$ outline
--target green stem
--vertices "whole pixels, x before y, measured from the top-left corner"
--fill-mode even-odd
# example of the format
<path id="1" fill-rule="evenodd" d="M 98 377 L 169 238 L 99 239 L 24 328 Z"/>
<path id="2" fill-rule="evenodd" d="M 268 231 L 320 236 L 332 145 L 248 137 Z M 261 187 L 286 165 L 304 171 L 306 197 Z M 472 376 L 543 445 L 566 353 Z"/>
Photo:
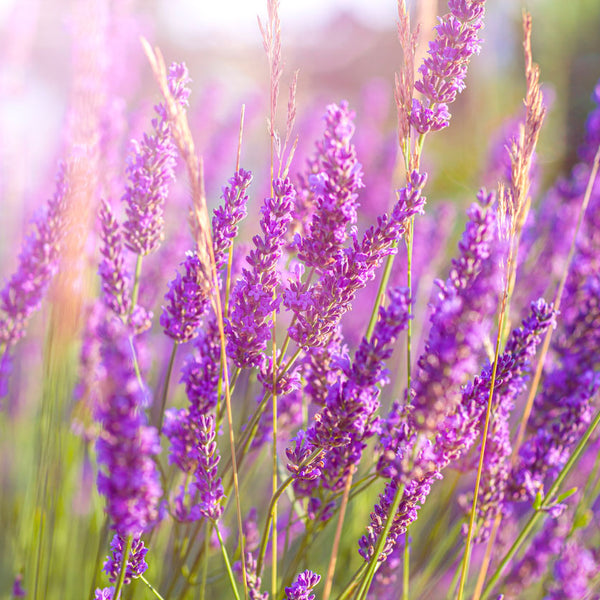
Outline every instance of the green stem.
<path id="1" fill-rule="evenodd" d="M 204 547 L 204 551 L 202 569 L 202 574 L 200 586 L 200 592 L 199 596 L 200 600 L 204 600 L 205 596 L 207 574 L 208 568 L 208 558 L 210 539 L 210 525 L 207 521 L 205 532 Z"/>
<path id="2" fill-rule="evenodd" d="M 257 563 L 256 573 L 258 577 L 261 575 L 263 566 L 265 553 L 271 527 L 271 522 L 274 516 L 278 500 L 289 485 L 294 481 L 294 477 L 289 477 L 286 481 L 285 480 L 273 495 L 270 503 L 261 541 Z M 274 531 L 274 536 L 276 536 L 276 531 Z"/>
<path id="3" fill-rule="evenodd" d="M 379 312 L 379 308 L 383 301 L 389 281 L 395 256 L 395 254 L 389 254 L 386 261 L 379 286 L 376 298 L 371 314 L 367 330 L 365 335 L 367 339 L 370 339 L 376 324 Z M 396 248 L 399 243 L 395 242 L 392 247 Z"/>
<path id="4" fill-rule="evenodd" d="M 494 587 L 506 566 L 517 552 L 522 543 L 551 504 L 553 498 L 571 469 L 580 457 L 589 439 L 600 422 L 600 410 L 590 424 L 576 447 L 549 490 L 540 507 L 530 518 L 521 530 L 519 535 L 498 566 L 492 577 L 490 579 L 482 594 L 482 600 L 487 597 Z"/>
<path id="5" fill-rule="evenodd" d="M 337 597 L 337 600 L 347 600 L 355 590 L 368 567 L 368 563 L 365 562 L 361 565 L 352 578 L 340 596 Z"/>
<path id="6" fill-rule="evenodd" d="M 133 287 L 132 292 L 131 312 L 133 311 L 136 305 L 138 300 L 140 283 L 142 266 L 142 262 L 143 256 L 140 254 L 137 255 L 135 270 Z"/>
<path id="7" fill-rule="evenodd" d="M 409 532 L 407 527 L 405 534 L 403 557 L 403 575 L 402 600 L 408 600 L 409 596 L 410 564 L 410 549 Z"/>
<path id="8" fill-rule="evenodd" d="M 215 531 L 217 535 L 220 545 L 222 552 L 223 557 L 231 586 L 236 600 L 240 600 L 239 592 L 238 592 L 236 584 L 234 575 L 232 571 L 231 564 L 221 535 L 218 526 L 217 522 L 214 522 Z M 246 580 L 246 575 L 243 573 L 243 579 Z"/>
<path id="9" fill-rule="evenodd" d="M 134 536 L 130 535 L 126 537 L 125 546 L 123 550 L 122 559 L 120 567 L 119 577 L 117 582 L 113 596 L 114 600 L 120 600 L 121 591 L 123 587 L 126 574 L 126 569 L 128 561 L 132 546 L 133 538 Z"/>
<path id="10" fill-rule="evenodd" d="M 146 585 L 155 596 L 157 598 L 160 600 L 164 600 L 164 599 L 161 595 L 148 581 L 143 575 L 139 575 L 140 578 Z"/>
<path id="11" fill-rule="evenodd" d="M 367 572 L 362 579 L 357 595 L 357 600 L 361 600 L 365 598 L 379 563 L 379 557 L 387 539 L 388 534 L 391 529 L 396 513 L 400 505 L 405 489 L 405 484 L 399 484 L 396 491 L 392 505 L 388 513 L 385 525 L 383 531 L 380 533 L 375 550 L 368 564 Z"/>
<path id="12" fill-rule="evenodd" d="M 487 438 L 491 416 L 491 411 L 496 382 L 499 355 L 508 295 L 508 288 L 505 286 L 499 319 L 494 360 L 492 371 L 483 431 L 482 436 L 480 455 L 469 521 L 469 525 L 465 551 L 463 557 L 460 582 L 458 591 L 457 600 L 462 600 L 468 575 L 469 565 L 471 555 L 473 534 L 477 509 L 478 496 L 483 472 L 483 467 Z M 507 267 L 507 271 L 510 272 L 511 257 L 509 256 Z"/>
<path id="13" fill-rule="evenodd" d="M 166 404 L 168 393 L 169 385 L 174 363 L 175 358 L 177 350 L 179 344 L 177 340 L 175 340 L 172 349 L 166 373 L 161 401 L 160 411 L 158 419 L 158 425 L 157 427 L 159 436 L 161 435 L 162 429 Z"/>
<path id="14" fill-rule="evenodd" d="M 273 323 L 272 336 L 272 363 L 273 367 L 272 382 L 273 387 L 272 398 L 272 493 L 274 497 L 277 493 L 278 489 L 278 477 L 277 466 L 278 462 L 277 451 L 277 434 L 278 430 L 277 425 L 278 414 L 277 407 L 277 356 L 276 333 L 275 329 L 276 321 L 276 311 L 273 311 L 272 319 Z M 272 598 L 276 599 L 277 584 L 277 504 L 275 503 L 273 507 L 273 511 L 272 518 L 273 522 L 272 549 L 271 588 Z M 275 298 L 275 290 L 273 294 Z"/>

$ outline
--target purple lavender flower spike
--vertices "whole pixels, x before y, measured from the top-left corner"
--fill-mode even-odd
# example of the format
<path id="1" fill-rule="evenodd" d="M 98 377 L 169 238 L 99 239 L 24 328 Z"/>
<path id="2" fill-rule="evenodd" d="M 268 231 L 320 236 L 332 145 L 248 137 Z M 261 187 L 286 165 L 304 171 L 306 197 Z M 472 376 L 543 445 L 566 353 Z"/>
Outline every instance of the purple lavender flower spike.
<path id="1" fill-rule="evenodd" d="M 226 324 L 226 331 L 228 338 L 227 353 L 238 367 L 260 367 L 265 359 L 263 352 L 271 335 L 270 323 L 273 311 L 279 311 L 279 300 L 274 298 L 274 292 L 279 284 L 279 277 L 276 267 L 282 254 L 287 226 L 290 221 L 295 192 L 289 179 L 284 180 L 278 179 L 273 182 L 274 197 L 266 199 L 261 210 L 262 215 L 260 224 L 264 235 L 252 238 L 255 246 L 246 259 L 251 268 L 244 269 L 241 277 L 232 291 L 230 306 L 230 316 Z"/>
<path id="2" fill-rule="evenodd" d="M 321 458 L 317 457 L 311 461 L 303 464 L 310 456 L 316 448 L 308 441 L 304 430 L 300 429 L 292 440 L 295 446 L 286 448 L 286 456 L 290 462 L 287 465 L 287 469 L 294 477 L 296 481 L 314 481 L 321 476 L 321 470 L 324 464 Z"/>
<path id="3" fill-rule="evenodd" d="M 131 311 L 131 300 L 128 288 L 128 281 L 124 263 L 122 244 L 122 237 L 119 231 L 119 226 L 109 202 L 103 201 L 100 210 L 101 236 L 102 243 L 100 251 L 103 257 L 99 266 L 104 303 L 119 316 L 124 317 Z"/>
<path id="4" fill-rule="evenodd" d="M 333 104 L 328 106 L 325 118 L 326 128 L 323 140 L 319 144 L 321 172 L 310 176 L 309 180 L 316 200 L 315 212 L 306 237 L 297 239 L 298 256 L 307 265 L 321 271 L 334 261 L 341 251 L 348 234 L 347 227 L 357 222 L 357 190 L 363 187 L 362 178 L 362 169 L 356 158 L 355 148 L 350 142 L 354 133 L 353 112 L 349 111 L 347 102 L 341 102 L 339 106 Z"/>
<path id="5" fill-rule="evenodd" d="M 477 517 L 480 525 L 474 539 L 475 543 L 487 540 L 497 514 L 506 509 L 506 493 L 510 471 L 510 458 L 512 451 L 509 420 L 515 401 L 525 388 L 526 379 L 523 375 L 523 369 L 533 357 L 542 333 L 555 324 L 555 316 L 550 306 L 541 299 L 531 305 L 532 315 L 522 322 L 522 327 L 513 332 L 499 361 L 498 373 L 503 377 L 502 387 L 494 396 L 492 406 L 492 417 L 488 433 L 480 491 L 480 498 L 477 508 Z M 481 398 L 480 404 L 483 415 L 487 399 Z M 505 375 L 510 371 L 510 376 Z"/>
<path id="6" fill-rule="evenodd" d="M 224 494 L 220 476 L 217 478 L 217 469 L 220 458 L 215 440 L 215 421 L 213 415 L 203 416 L 199 417 L 197 445 L 195 449 L 198 465 L 195 474 L 195 480 L 192 485 L 193 490 L 197 492 L 199 499 L 199 511 L 202 516 L 215 521 L 221 516 L 223 509 L 221 503 L 224 498 Z"/>
<path id="7" fill-rule="evenodd" d="M 129 182 L 122 200 L 125 204 L 126 220 L 123 226 L 125 246 L 136 254 L 145 255 L 157 249 L 164 236 L 163 212 L 169 186 L 174 179 L 174 170 L 177 152 L 171 138 L 166 108 L 161 104 L 154 108 L 158 116 L 151 121 L 155 132 L 151 135 L 145 134 L 141 142 L 133 142 L 133 149 L 128 161 L 127 172 Z M 175 63 L 170 67 L 168 77 L 169 89 L 175 101 L 184 106 L 188 104 L 189 91 L 188 87 L 189 79 L 185 65 Z"/>
<path id="8" fill-rule="evenodd" d="M 453 259 L 450 274 L 446 282 L 438 282 L 440 290 L 431 318 L 431 326 L 424 352 L 418 359 L 418 371 L 413 384 L 414 397 L 411 402 L 416 429 L 426 433 L 432 433 L 445 416 L 452 414 L 460 401 L 460 387 L 476 372 L 477 362 L 482 353 L 481 340 L 488 336 L 491 319 L 495 311 L 498 284 L 500 280 L 497 261 L 490 258 L 494 244 L 499 245 L 496 236 L 496 216 L 491 207 L 492 196 L 481 191 L 478 196 L 479 204 L 473 204 L 468 212 L 469 219 L 459 246 L 459 258 Z"/>
<path id="9" fill-rule="evenodd" d="M 316 284 L 307 290 L 301 281 L 291 281 L 284 295 L 284 305 L 296 315 L 296 323 L 289 328 L 290 338 L 303 347 L 321 347 L 327 344 L 335 331 L 343 314 L 348 310 L 358 291 L 366 286 L 368 282 L 374 278 L 376 269 L 386 256 L 396 252 L 394 245 L 405 232 L 411 217 L 423 211 L 425 200 L 421 193 L 426 180 L 425 176 L 413 170 L 408 185 L 398 191 L 399 198 L 390 216 L 384 215 L 379 218 L 377 227 L 371 227 L 365 234 L 360 243 L 355 237 L 353 247 L 346 249 L 322 275 Z"/>
<path id="10" fill-rule="evenodd" d="M 26 597 L 27 593 L 22 584 L 23 582 L 23 576 L 20 572 L 15 578 L 13 584 L 12 593 L 13 597 L 18 598 L 22 598 Z"/>
<path id="11" fill-rule="evenodd" d="M 58 267 L 60 244 L 64 233 L 67 203 L 67 197 L 69 192 L 68 171 L 66 165 L 61 164 L 57 173 L 55 194 L 48 201 L 44 211 L 34 217 L 30 231 L 20 250 L 18 268 L 0 292 L 0 310 L 4 313 L 0 320 L 0 344 L 7 348 L 24 336 L 27 322 L 32 313 L 39 309 L 43 298 Z"/>
<path id="12" fill-rule="evenodd" d="M 221 358 L 218 328 L 215 317 L 207 320 L 206 324 L 200 332 L 194 343 L 194 353 L 187 358 L 182 368 L 181 382 L 185 384 L 186 391 L 192 409 L 198 414 L 205 414 L 216 407 L 218 396 L 218 384 Z"/>
<path id="13" fill-rule="evenodd" d="M 248 595 L 250 600 L 268 600 L 269 594 L 266 592 L 261 592 L 260 590 L 262 583 L 261 575 L 256 572 L 257 567 L 257 563 L 252 553 L 248 552 L 246 555 L 245 567 L 246 565 L 246 580 L 248 588 Z M 234 565 L 234 570 L 237 572 L 238 576 L 242 576 L 241 569 L 241 562 L 237 561 Z"/>
<path id="14" fill-rule="evenodd" d="M 139 578 L 148 568 L 145 558 L 148 550 L 141 539 L 134 539 L 127 562 L 124 583 L 126 585 L 130 584 L 132 579 Z M 110 545 L 111 552 L 104 564 L 103 571 L 108 574 L 110 583 L 116 583 L 119 577 L 121 566 L 123 559 L 123 552 L 126 540 L 117 534 L 113 538 Z"/>
<path id="15" fill-rule="evenodd" d="M 590 592 L 594 589 L 593 580 L 600 570 L 597 561 L 592 552 L 575 540 L 570 540 L 565 542 L 559 553 L 553 569 L 553 577 L 549 593 L 544 600 L 577 600 L 590 597 Z"/>
<path id="16" fill-rule="evenodd" d="M 390 305 L 386 308 L 381 307 L 378 320 L 370 340 L 364 338 L 352 362 L 345 355 L 337 358 L 341 365 L 342 376 L 329 390 L 325 407 L 314 417 L 315 421 L 306 434 L 310 450 L 320 448 L 325 451 L 321 482 L 324 487 L 336 491 L 344 486 L 344 480 L 352 465 L 358 465 L 367 441 L 376 431 L 375 415 L 379 405 L 379 386 L 388 382 L 385 361 L 391 356 L 396 338 L 407 327 L 409 298 L 406 288 L 397 288 L 390 291 Z M 301 485 L 306 491 L 314 486 Z M 296 486 L 296 491 L 300 492 L 300 486 Z"/>
<path id="17" fill-rule="evenodd" d="M 481 40 L 476 35 L 483 24 L 484 8 L 484 0 L 449 0 L 448 5 L 450 13 L 440 18 L 437 26 L 435 39 L 429 43 L 428 55 L 419 69 L 422 78 L 415 82 L 415 89 L 424 96 L 424 100 L 414 99 L 410 119 L 412 126 L 421 134 L 442 129 L 449 125 L 450 117 L 448 107 L 464 89 L 468 63 L 473 55 L 479 53 Z"/>
<path id="18" fill-rule="evenodd" d="M 399 537 L 417 517 L 420 506 L 426 499 L 435 480 L 442 478 L 441 471 L 468 451 L 478 438 L 481 419 L 487 403 L 491 381 L 492 367 L 488 364 L 479 376 L 463 388 L 460 402 L 455 412 L 443 420 L 438 426 L 435 441 L 416 435 L 411 411 L 413 406 L 395 403 L 388 417 L 381 425 L 381 457 L 377 466 L 378 473 L 391 478 L 373 511 L 367 533 L 359 542 L 359 552 L 367 561 L 372 556 L 397 490 L 402 482 L 405 486 L 403 496 L 379 560 L 385 560 L 396 544 Z M 548 304 L 541 300 L 532 304 L 530 317 L 523 321 L 522 327 L 513 331 L 499 362 L 495 386 L 495 397 L 507 396 L 511 398 L 523 388 L 524 374 L 537 347 L 546 331 L 554 322 L 554 311 Z M 416 458 L 411 465 L 409 459 L 413 454 Z"/>
<path id="19" fill-rule="evenodd" d="M 198 334 L 198 328 L 209 303 L 209 292 L 203 266 L 196 252 L 187 252 L 185 260 L 181 265 L 185 272 L 184 276 L 178 271 L 175 278 L 169 284 L 169 290 L 165 296 L 167 304 L 163 309 L 160 319 L 160 323 L 166 335 L 179 343 L 185 343 L 195 338 Z"/>
<path id="20" fill-rule="evenodd" d="M 114 593 L 115 589 L 113 585 L 112 587 L 100 588 L 96 588 L 95 593 L 94 600 L 113 600 Z"/>
<path id="21" fill-rule="evenodd" d="M 151 457 L 161 451 L 156 428 L 147 426 L 143 409 L 146 404 L 146 391 L 142 389 L 133 368 L 128 330 L 119 319 L 114 318 L 102 324 L 99 334 L 103 341 L 101 355 L 105 378 L 103 384 L 103 396 L 96 409 L 96 418 L 102 426 L 96 444 L 98 461 L 102 468 L 99 472 L 97 483 L 99 492 L 106 497 L 106 510 L 117 533 L 123 537 L 130 535 L 137 537 L 154 524 L 158 517 L 158 502 L 162 494 L 157 469 Z"/>
<path id="22" fill-rule="evenodd" d="M 321 576 L 309 570 L 306 570 L 299 574 L 295 582 L 289 587 L 285 587 L 286 600 L 315 600 L 315 594 L 311 593 L 313 589 L 320 581 Z"/>
<path id="23" fill-rule="evenodd" d="M 252 180 L 252 172 L 239 169 L 229 180 L 229 185 L 223 188 L 222 197 L 224 204 L 214 210 L 214 215 L 212 220 L 214 253 L 217 272 L 223 267 L 227 259 L 226 254 L 238 232 L 238 224 L 247 214 L 246 206 L 248 201 L 246 191 Z"/>

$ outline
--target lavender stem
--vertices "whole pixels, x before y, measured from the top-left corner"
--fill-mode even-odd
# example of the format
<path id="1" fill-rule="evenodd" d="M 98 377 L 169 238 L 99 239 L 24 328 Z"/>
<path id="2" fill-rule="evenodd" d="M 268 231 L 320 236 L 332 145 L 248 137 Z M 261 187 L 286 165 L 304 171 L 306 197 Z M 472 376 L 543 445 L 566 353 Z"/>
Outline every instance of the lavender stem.
<path id="1" fill-rule="evenodd" d="M 571 469 L 580 457 L 589 439 L 600 422 L 600 410 L 590 424 L 576 447 L 546 494 L 540 506 L 529 519 L 512 545 L 498 566 L 496 570 L 483 591 L 480 599 L 484 600 L 492 590 L 506 566 L 517 552 L 521 544 L 537 523 L 541 516 L 546 515 L 546 509 L 552 504 L 551 500 L 556 493 Z"/>

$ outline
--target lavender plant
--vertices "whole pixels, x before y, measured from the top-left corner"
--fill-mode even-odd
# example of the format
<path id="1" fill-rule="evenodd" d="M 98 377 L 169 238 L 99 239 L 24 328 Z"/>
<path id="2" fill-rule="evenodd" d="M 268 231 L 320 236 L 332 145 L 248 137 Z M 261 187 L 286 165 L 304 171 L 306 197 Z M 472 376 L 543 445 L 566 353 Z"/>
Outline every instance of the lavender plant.
<path id="1" fill-rule="evenodd" d="M 79 85 L 90 76 L 95 116 L 85 130 L 81 91 L 68 118 L 71 126 L 53 197 L 36 215 L 0 293 L 0 374 L 2 462 L 0 589 L 6 597 L 182 600 L 200 598 L 316 600 L 443 598 L 596 598 L 600 592 L 598 509 L 600 466 L 598 455 L 600 188 L 600 83 L 596 87 L 579 160 L 567 177 L 547 185 L 535 153 L 547 106 L 531 51 L 532 18 L 524 16 L 525 112 L 511 119 L 510 134 L 482 178 L 490 189 L 462 195 L 472 206 L 447 209 L 434 150 L 440 130 L 454 128 L 449 109 L 461 113 L 469 66 L 483 46 L 485 0 L 449 0 L 423 51 L 418 42 L 432 24 L 418 24 L 403 0 L 398 1 L 398 34 L 402 55 L 393 91 L 381 94 L 396 110 L 397 131 L 391 134 L 392 115 L 369 116 L 368 144 L 361 135 L 364 112 L 374 108 L 342 100 L 321 106 L 320 131 L 297 124 L 303 78 L 292 74 L 286 115 L 281 115 L 279 95 L 285 76 L 278 0 L 267 0 L 267 21 L 259 21 L 269 68 L 266 135 L 240 122 L 223 124 L 223 139 L 200 153 L 194 118 L 210 116 L 215 105 L 197 106 L 197 88 L 183 62 L 167 68 L 160 49 L 141 43 L 162 98 L 150 119 L 142 112 L 102 125 L 117 100 L 117 75 L 85 68 L 85 51 L 98 52 L 125 9 L 98 0 L 99 35 L 86 50 L 84 29 L 77 30 L 74 47 Z M 64 320 L 64 297 L 76 296 L 77 313 Z M 88 210 L 96 214 L 84 241 L 77 239 Z M 134 142 L 124 149 L 119 129 L 128 125 Z M 271 148 L 263 158 L 253 144 L 261 135 Z M 221 172 L 233 173 L 216 197 Z M 383 127 L 381 147 L 372 143 L 376 127 Z M 237 149 L 222 150 L 238 129 Z M 142 107 L 132 88 L 128 107 Z M 85 269 L 70 269 L 78 252 Z"/>

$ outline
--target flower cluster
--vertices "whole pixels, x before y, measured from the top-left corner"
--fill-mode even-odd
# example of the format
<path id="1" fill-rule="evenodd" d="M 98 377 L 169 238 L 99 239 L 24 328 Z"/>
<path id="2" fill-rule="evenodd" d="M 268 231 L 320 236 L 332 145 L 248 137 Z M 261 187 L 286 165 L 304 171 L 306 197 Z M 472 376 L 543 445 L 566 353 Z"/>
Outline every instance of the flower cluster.
<path id="1" fill-rule="evenodd" d="M 4 314 L 0 320 L 0 342 L 5 348 L 14 343 L 24 336 L 27 322 L 33 312 L 39 309 L 43 298 L 58 267 L 60 244 L 66 225 L 66 211 L 69 191 L 68 172 L 67 166 L 61 163 L 56 180 L 56 189 L 52 198 L 48 200 L 46 209 L 34 218 L 31 230 L 19 254 L 19 266 L 0 292 L 0 308 Z"/>
<path id="2" fill-rule="evenodd" d="M 397 193 L 399 197 L 390 215 L 384 215 L 378 219 L 378 224 L 367 231 L 360 242 L 354 237 L 353 245 L 345 250 L 330 267 L 324 272 L 315 285 L 307 289 L 302 280 L 291 281 L 284 295 L 284 305 L 293 312 L 297 322 L 290 326 L 288 335 L 302 347 L 323 347 L 328 343 L 337 328 L 342 316 L 348 311 L 358 291 L 366 286 L 375 276 L 375 270 L 382 262 L 385 257 L 396 252 L 396 244 L 405 232 L 411 217 L 422 212 L 425 201 L 421 194 L 427 177 L 415 171 L 411 174 L 409 183 Z"/>
<path id="3" fill-rule="evenodd" d="M 164 297 L 168 304 L 164 306 L 160 319 L 160 323 L 166 335 L 179 343 L 185 343 L 195 338 L 198 334 L 198 329 L 201 319 L 207 308 L 209 301 L 209 287 L 206 277 L 206 272 L 197 253 L 191 251 L 186 253 L 185 261 L 181 264 L 186 274 L 177 273 L 175 279 L 169 283 L 169 290 Z"/>
<path id="4" fill-rule="evenodd" d="M 148 568 L 145 558 L 148 550 L 141 539 L 134 539 L 127 559 L 126 570 L 123 584 L 128 585 L 132 579 L 139 578 Z M 108 576 L 111 583 L 116 583 L 119 577 L 123 560 L 123 551 L 126 544 L 124 538 L 116 534 L 112 540 L 110 545 L 111 549 L 111 554 L 104 563 L 103 569 Z"/>
<path id="5" fill-rule="evenodd" d="M 357 190 L 363 186 L 361 165 L 356 158 L 356 152 L 350 141 L 354 132 L 353 113 L 349 111 L 347 103 L 343 102 L 339 105 L 330 105 L 325 116 L 326 128 L 323 140 L 319 143 L 320 171 L 310 176 L 309 180 L 315 200 L 315 211 L 306 236 L 302 238 L 298 237 L 295 242 L 298 247 L 298 258 L 308 266 L 321 271 L 334 262 L 341 251 L 348 235 L 347 228 L 357 221 Z"/>
<path id="6" fill-rule="evenodd" d="M 250 267 L 243 270 L 242 276 L 233 289 L 230 304 L 230 315 L 225 327 L 228 338 L 227 353 L 238 367 L 261 366 L 264 361 L 263 352 L 271 335 L 271 320 L 273 312 L 278 311 L 280 302 L 274 294 L 279 284 L 279 275 L 276 267 L 282 254 L 287 226 L 291 219 L 291 212 L 295 195 L 294 188 L 289 180 L 276 179 L 273 183 L 274 197 L 266 199 L 262 208 L 260 225 L 264 235 L 252 238 L 255 246 L 246 259 Z"/>
<path id="7" fill-rule="evenodd" d="M 449 125 L 450 117 L 448 104 L 454 102 L 458 94 L 464 90 L 468 63 L 471 57 L 479 51 L 481 42 L 477 34 L 483 23 L 485 0 L 449 0 L 448 5 L 450 12 L 442 18 L 436 28 L 436 38 L 429 43 L 428 55 L 419 69 L 422 78 L 415 82 L 415 89 L 425 96 L 423 100 L 413 99 L 410 123 L 421 134 L 442 129 Z"/>
<path id="8" fill-rule="evenodd" d="M 223 188 L 222 197 L 224 204 L 215 209 L 212 222 L 213 232 L 213 244 L 215 261 L 217 270 L 221 269 L 226 261 L 226 252 L 231 246 L 238 233 L 238 224 L 246 215 L 246 207 L 248 200 L 246 191 L 252 180 L 252 172 L 239 169 L 229 180 L 229 185 Z"/>
<path id="9" fill-rule="evenodd" d="M 171 138 L 170 127 L 166 107 L 161 104 L 155 107 L 158 116 L 151 121 L 155 132 L 151 135 L 145 134 L 141 142 L 134 141 L 127 167 L 128 185 L 122 200 L 125 204 L 126 220 L 123 225 L 125 246 L 136 254 L 145 255 L 156 250 L 164 236 L 164 227 L 163 214 L 169 186 L 174 179 L 174 170 L 176 159 L 176 150 Z M 173 64 L 169 71 L 169 88 L 174 100 L 182 106 L 187 106 L 189 94 L 187 68 L 182 64 Z"/>
<path id="10" fill-rule="evenodd" d="M 99 400 L 96 410 L 96 419 L 103 426 L 96 443 L 98 462 L 104 467 L 98 474 L 98 489 L 106 498 L 106 509 L 116 533 L 123 537 L 131 535 L 138 537 L 155 523 L 158 517 L 158 502 L 162 494 L 157 470 L 152 456 L 160 452 L 160 444 L 156 429 L 147 425 L 143 409 L 148 405 L 147 391 L 135 375 L 133 364 L 132 348 L 126 327 L 116 318 L 110 318 L 101 324 L 98 334 L 102 339 L 101 355 L 105 378 L 103 382 L 103 397 Z"/>

